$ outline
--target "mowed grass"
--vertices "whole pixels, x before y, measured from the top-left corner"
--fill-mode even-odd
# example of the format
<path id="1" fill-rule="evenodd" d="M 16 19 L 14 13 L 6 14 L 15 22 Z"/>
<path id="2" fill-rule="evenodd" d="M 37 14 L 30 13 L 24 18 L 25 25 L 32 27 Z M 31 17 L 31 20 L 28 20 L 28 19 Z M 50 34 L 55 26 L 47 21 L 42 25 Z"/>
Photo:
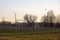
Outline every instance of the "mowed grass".
<path id="1" fill-rule="evenodd" d="M 55 35 L 57 34 L 42 34 L 36 35 L 38 34 L 34 35 L 21 35 L 15 36 L 17 35 L 12 36 L 14 35 L 8 36 L 0 36 L 0 39 L 9 40 L 60 40 L 60 35 L 59 37 L 60 34 Z"/>
<path id="2" fill-rule="evenodd" d="M 25 28 L 16 28 L 18 29 L 14 28 L 0 28 L 0 40 L 60 40 L 60 28 L 45 28 L 35 29 L 31 29 L 27 28 L 29 29 Z"/>

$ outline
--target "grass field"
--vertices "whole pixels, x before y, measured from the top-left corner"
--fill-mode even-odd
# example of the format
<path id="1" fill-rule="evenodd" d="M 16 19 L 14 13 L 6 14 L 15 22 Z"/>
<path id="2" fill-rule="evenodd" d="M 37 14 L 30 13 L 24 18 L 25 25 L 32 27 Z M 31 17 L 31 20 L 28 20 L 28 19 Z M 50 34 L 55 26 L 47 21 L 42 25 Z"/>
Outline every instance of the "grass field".
<path id="1" fill-rule="evenodd" d="M 60 40 L 60 28 L 47 28 L 35 29 L 31 29 L 21 28 L 15 29 L 17 28 L 0 28 L 0 40 Z M 23 30 L 22 31 L 22 29 L 23 29 Z"/>

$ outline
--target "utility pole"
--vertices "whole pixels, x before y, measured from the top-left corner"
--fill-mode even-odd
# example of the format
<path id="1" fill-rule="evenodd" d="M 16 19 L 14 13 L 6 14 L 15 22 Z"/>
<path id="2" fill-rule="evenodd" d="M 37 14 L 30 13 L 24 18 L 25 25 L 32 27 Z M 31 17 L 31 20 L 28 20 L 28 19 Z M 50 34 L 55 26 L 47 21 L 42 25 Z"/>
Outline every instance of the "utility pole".
<path id="1" fill-rule="evenodd" d="M 2 20 L 3 24 L 3 28 L 5 25 L 5 18 L 3 16 Z"/>
<path id="2" fill-rule="evenodd" d="M 15 14 L 15 24 L 16 22 L 16 12 Z"/>
<path id="3" fill-rule="evenodd" d="M 15 28 L 17 28 L 16 19 L 16 14 L 14 10 L 13 13 L 15 13 L 14 17 L 15 15 Z"/>
<path id="4" fill-rule="evenodd" d="M 15 14 L 15 26 L 17 29 L 17 25 L 16 20 L 17 22 L 16 17 L 16 12 Z"/>
<path id="5" fill-rule="evenodd" d="M 16 24 L 16 15 L 15 11 L 13 11 L 14 15 L 15 22 Z"/>
<path id="6" fill-rule="evenodd" d="M 3 16 L 3 22 L 5 22 L 5 18 Z"/>
<path id="7" fill-rule="evenodd" d="M 37 23 L 35 21 L 35 31 L 37 27 Z"/>

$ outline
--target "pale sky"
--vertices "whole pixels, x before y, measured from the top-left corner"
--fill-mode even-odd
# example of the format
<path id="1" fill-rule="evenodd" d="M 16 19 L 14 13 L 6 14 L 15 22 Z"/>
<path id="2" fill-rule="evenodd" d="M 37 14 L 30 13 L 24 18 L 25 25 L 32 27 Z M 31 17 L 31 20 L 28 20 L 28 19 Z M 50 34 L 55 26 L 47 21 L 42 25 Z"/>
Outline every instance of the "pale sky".
<path id="1" fill-rule="evenodd" d="M 14 22 L 14 15 L 16 12 L 17 16 L 18 21 L 19 20 L 23 20 L 23 16 L 28 13 L 29 14 L 36 15 L 38 18 L 37 17 L 38 21 L 39 21 L 42 15 L 46 14 L 48 10 L 52 10 L 54 11 L 55 15 L 60 13 L 60 0 L 0 0 L 0 22 L 4 16 L 6 21 L 10 21 Z M 45 10 L 46 8 L 47 10 Z M 14 11 L 14 12 L 13 13 L 13 11 Z"/>

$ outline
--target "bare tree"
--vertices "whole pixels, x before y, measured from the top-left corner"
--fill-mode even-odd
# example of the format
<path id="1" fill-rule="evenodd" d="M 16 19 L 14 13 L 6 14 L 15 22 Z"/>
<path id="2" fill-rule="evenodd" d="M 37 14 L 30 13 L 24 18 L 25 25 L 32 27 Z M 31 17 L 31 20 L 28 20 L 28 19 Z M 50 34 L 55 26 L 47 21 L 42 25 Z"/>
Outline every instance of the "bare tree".
<path id="1" fill-rule="evenodd" d="M 55 23 L 56 22 L 56 18 L 54 14 L 53 10 L 49 10 L 47 13 L 47 17 L 48 23 Z"/>
<path id="2" fill-rule="evenodd" d="M 52 25 L 56 22 L 56 18 L 54 14 L 53 10 L 49 10 L 47 13 L 47 15 L 43 15 L 42 18 L 42 22 L 47 23 L 51 23 L 48 25 Z"/>
<path id="3" fill-rule="evenodd" d="M 47 22 L 47 16 L 45 15 L 44 14 L 41 18 L 41 22 Z"/>
<path id="4" fill-rule="evenodd" d="M 60 28 L 60 14 L 58 14 L 56 18 L 57 18 L 56 25 L 57 28 Z"/>
<path id="5" fill-rule="evenodd" d="M 57 23 L 60 23 L 60 15 L 57 15 Z"/>
<path id="6" fill-rule="evenodd" d="M 24 19 L 27 23 L 31 23 L 36 21 L 37 17 L 33 15 L 26 14 L 24 17 Z"/>
<path id="7" fill-rule="evenodd" d="M 56 22 L 56 18 L 54 14 L 53 10 L 49 10 L 47 13 L 47 15 L 43 15 L 41 21 L 42 19 L 42 22 L 52 23 Z"/>

